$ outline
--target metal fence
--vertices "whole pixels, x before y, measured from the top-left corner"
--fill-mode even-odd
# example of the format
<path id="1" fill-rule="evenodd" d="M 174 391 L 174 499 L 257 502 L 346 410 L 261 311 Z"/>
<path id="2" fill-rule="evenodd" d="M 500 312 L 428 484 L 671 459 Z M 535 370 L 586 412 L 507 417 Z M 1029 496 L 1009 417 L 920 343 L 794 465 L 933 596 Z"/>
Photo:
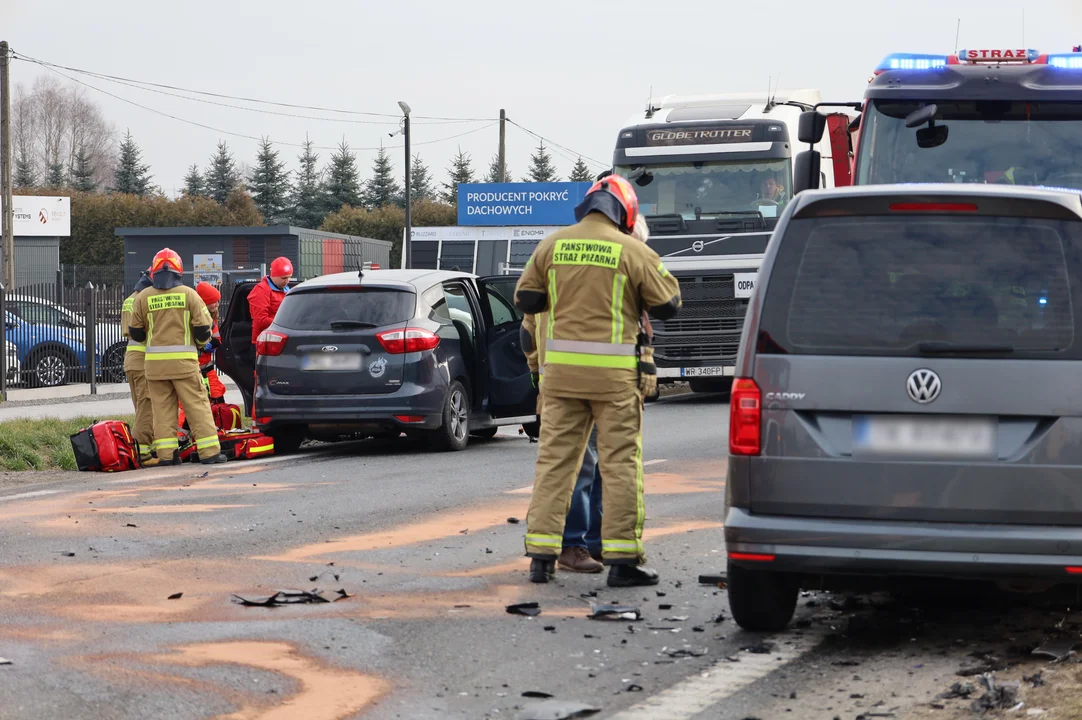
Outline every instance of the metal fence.
<path id="1" fill-rule="evenodd" d="M 62 267 L 53 282 L 20 284 L 12 291 L 0 286 L 0 313 L 4 315 L 6 325 L 4 352 L 0 353 L 0 391 L 6 395 L 8 387 L 53 387 L 73 383 L 90 383 L 92 395 L 97 393 L 97 383 L 125 383 L 123 367 L 126 343 L 120 321 L 123 303 L 133 290 L 125 284 L 123 268 L 83 266 Z M 222 295 L 219 307 L 219 319 L 225 318 L 232 293 L 237 283 L 260 278 L 260 270 L 221 272 L 219 289 Z M 196 283 L 192 273 L 185 273 L 184 282 L 192 287 Z"/>

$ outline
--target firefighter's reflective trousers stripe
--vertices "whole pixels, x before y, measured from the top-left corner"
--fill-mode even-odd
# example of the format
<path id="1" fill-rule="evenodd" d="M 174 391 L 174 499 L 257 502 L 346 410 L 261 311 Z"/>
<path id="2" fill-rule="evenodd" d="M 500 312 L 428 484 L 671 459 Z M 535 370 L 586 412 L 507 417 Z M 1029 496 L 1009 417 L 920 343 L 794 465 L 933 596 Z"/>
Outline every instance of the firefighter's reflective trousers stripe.
<path id="1" fill-rule="evenodd" d="M 130 389 L 135 412 L 135 420 L 132 428 L 132 435 L 138 444 L 142 455 L 149 455 L 154 438 L 153 415 L 151 401 L 148 393 L 147 382 L 144 371 L 128 371 L 126 375 Z"/>
<path id="2" fill-rule="evenodd" d="M 191 429 L 200 459 L 212 458 L 220 453 L 220 444 L 207 393 L 198 370 L 194 370 L 184 378 L 165 380 L 146 380 L 153 408 L 154 447 L 160 459 L 168 460 L 179 447 L 177 438 L 178 426 L 178 405 L 182 403 L 185 409 L 188 424 Z"/>
<path id="3" fill-rule="evenodd" d="M 642 534 L 645 517 L 642 458 L 642 398 L 636 387 L 629 387 L 625 396 L 613 401 L 583 400 L 545 395 L 542 410 L 541 430 L 535 479 L 527 521 L 526 552 L 529 557 L 547 559 L 558 557 L 562 547 L 564 523 L 570 504 L 575 481 L 581 466 L 592 427 L 596 424 L 598 435 L 597 442 L 605 508 L 602 520 L 602 553 L 605 564 L 640 564 L 645 562 Z M 546 350 L 546 362 L 552 356 Z"/>
<path id="4" fill-rule="evenodd" d="M 546 340 L 545 363 L 571 365 L 582 367 L 618 368 L 636 369 L 638 363 L 636 345 L 631 344 L 552 339 Z"/>

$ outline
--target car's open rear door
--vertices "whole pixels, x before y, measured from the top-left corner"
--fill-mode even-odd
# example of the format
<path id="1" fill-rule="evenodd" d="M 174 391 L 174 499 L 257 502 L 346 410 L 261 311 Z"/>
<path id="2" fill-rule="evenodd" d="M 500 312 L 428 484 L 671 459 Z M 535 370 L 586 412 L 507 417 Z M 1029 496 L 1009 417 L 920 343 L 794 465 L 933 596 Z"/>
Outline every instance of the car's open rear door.
<path id="1" fill-rule="evenodd" d="M 252 402 L 253 398 L 255 349 L 251 341 L 252 321 L 248 300 L 248 295 L 255 286 L 256 282 L 241 282 L 234 286 L 225 319 L 219 326 L 222 343 L 215 356 L 217 369 L 236 383 L 244 399 L 246 416 L 250 417 L 253 409 Z"/>
<path id="2" fill-rule="evenodd" d="M 518 276 L 501 275 L 481 278 L 477 280 L 481 298 L 482 311 L 487 329 L 486 338 L 488 361 L 489 412 L 495 417 L 535 417 L 537 392 L 532 383 L 529 369 L 519 338 L 522 315 L 514 305 L 514 291 Z"/>

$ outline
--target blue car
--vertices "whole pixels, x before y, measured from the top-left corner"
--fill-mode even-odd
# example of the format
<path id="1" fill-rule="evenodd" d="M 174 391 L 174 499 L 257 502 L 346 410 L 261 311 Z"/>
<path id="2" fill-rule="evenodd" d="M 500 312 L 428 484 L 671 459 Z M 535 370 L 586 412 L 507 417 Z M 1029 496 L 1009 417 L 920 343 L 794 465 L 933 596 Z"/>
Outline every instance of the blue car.
<path id="1" fill-rule="evenodd" d="M 76 378 L 86 376 L 87 356 L 83 331 L 46 325 L 28 323 L 7 311 L 5 336 L 7 344 L 16 348 L 18 361 L 22 372 L 18 381 L 36 387 L 52 387 L 64 385 Z M 100 368 L 102 354 L 98 351 L 97 360 Z"/>

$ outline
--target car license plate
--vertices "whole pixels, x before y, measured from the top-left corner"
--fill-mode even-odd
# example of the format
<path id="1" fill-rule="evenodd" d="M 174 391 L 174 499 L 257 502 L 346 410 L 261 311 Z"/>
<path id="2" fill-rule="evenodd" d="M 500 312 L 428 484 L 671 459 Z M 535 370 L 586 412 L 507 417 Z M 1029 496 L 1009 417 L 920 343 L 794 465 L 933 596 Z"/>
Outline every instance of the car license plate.
<path id="1" fill-rule="evenodd" d="M 325 354 L 314 354 L 306 355 L 302 362 L 302 369 L 310 371 L 359 371 L 362 366 L 362 359 L 360 354 L 354 353 L 327 353 Z"/>
<path id="2" fill-rule="evenodd" d="M 889 455 L 919 458 L 991 458 L 996 456 L 997 424 L 994 419 L 952 416 L 939 417 L 878 415 L 880 416 L 854 416 L 853 421 L 853 455 Z"/>
<path id="3" fill-rule="evenodd" d="M 719 366 L 713 366 L 709 367 L 681 368 L 681 377 L 703 377 L 726 376 L 730 376 L 734 374 L 734 367 L 730 366 L 725 367 Z"/>

